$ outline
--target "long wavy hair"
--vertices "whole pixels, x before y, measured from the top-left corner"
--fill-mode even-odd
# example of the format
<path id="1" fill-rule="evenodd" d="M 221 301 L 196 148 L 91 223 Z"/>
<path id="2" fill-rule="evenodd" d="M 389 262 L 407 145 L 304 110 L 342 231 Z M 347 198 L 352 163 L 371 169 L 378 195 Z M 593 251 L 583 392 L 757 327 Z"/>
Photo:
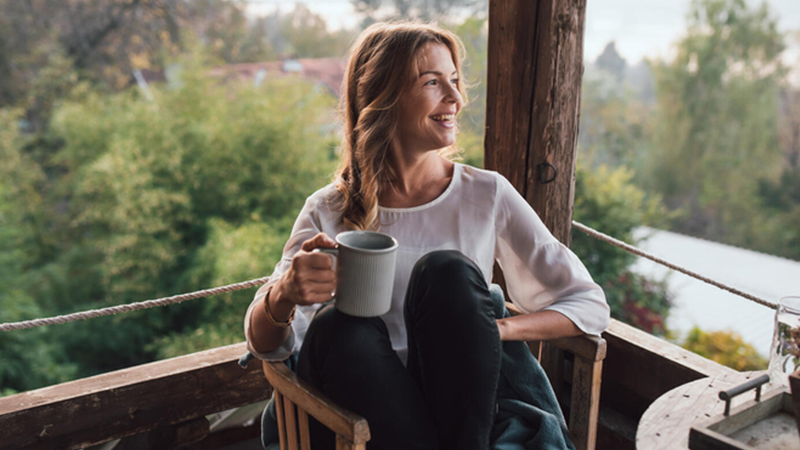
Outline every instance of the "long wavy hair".
<path id="1" fill-rule="evenodd" d="M 397 103 L 400 96 L 418 76 L 416 61 L 419 50 L 428 43 L 441 43 L 449 49 L 460 80 L 463 45 L 457 35 L 433 25 L 403 22 L 374 24 L 364 30 L 351 48 L 343 85 L 343 94 L 340 106 L 344 124 L 340 163 L 334 181 L 337 191 L 336 205 L 342 212 L 342 221 L 346 230 L 380 230 L 378 218 L 378 199 L 383 189 L 389 186 L 396 174 L 387 161 L 392 140 L 396 131 L 398 118 Z M 439 151 L 442 156 L 450 158 L 457 153 L 457 148 L 451 146 Z M 467 104 L 464 83 L 459 81 L 458 90 Z"/>

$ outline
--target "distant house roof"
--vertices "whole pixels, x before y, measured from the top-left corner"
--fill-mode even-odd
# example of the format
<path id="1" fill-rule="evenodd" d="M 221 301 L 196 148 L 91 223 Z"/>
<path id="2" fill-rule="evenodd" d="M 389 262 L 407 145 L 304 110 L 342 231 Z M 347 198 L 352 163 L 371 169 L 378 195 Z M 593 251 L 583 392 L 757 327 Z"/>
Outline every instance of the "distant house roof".
<path id="1" fill-rule="evenodd" d="M 259 72 L 264 71 L 262 76 L 268 79 L 290 75 L 296 75 L 313 82 L 321 83 L 326 86 L 333 96 L 339 96 L 346 66 L 346 59 L 337 57 L 330 58 L 314 58 L 253 63 L 232 64 L 211 69 L 209 75 L 222 78 L 226 80 L 253 81 L 258 77 Z"/>

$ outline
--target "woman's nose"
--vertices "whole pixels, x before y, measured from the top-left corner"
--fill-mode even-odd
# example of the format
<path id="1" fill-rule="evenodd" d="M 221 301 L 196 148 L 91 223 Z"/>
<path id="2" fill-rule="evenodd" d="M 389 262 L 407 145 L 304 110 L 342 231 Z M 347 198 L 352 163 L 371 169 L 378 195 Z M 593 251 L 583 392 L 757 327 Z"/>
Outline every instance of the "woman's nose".
<path id="1" fill-rule="evenodd" d="M 457 87 L 452 84 L 448 84 L 447 90 L 445 98 L 445 101 L 457 103 L 461 104 L 463 103 L 463 99 Z"/>

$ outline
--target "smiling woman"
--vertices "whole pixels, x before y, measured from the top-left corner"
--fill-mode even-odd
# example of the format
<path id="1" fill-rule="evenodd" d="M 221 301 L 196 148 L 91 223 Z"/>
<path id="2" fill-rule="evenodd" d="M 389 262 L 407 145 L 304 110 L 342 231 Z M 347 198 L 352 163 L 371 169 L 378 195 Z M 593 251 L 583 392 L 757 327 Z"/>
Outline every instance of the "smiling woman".
<path id="1" fill-rule="evenodd" d="M 500 363 L 506 348 L 501 341 L 545 340 L 588 333 L 600 334 L 609 322 L 609 311 L 602 291 L 576 256 L 553 237 L 522 196 L 499 174 L 455 163 L 456 118 L 466 100 L 460 78 L 461 44 L 455 35 L 436 26 L 403 23 L 374 25 L 365 30 L 352 48 L 343 88 L 344 135 L 340 168 L 333 182 L 308 198 L 270 281 L 259 290 L 245 317 L 245 331 L 250 351 L 262 359 L 279 361 L 296 356 L 298 375 L 341 406 L 368 419 L 372 449 L 413 449 L 430 448 L 487 449 L 491 442 L 536 442 L 536 448 L 573 448 L 562 415 L 543 371 L 534 360 L 515 361 L 512 370 Z M 329 256 L 313 250 L 336 246 L 331 237 L 348 230 L 378 230 L 395 238 L 398 244 L 390 310 L 379 317 L 351 317 L 330 305 L 337 278 Z M 510 298 L 524 314 L 504 318 L 503 301 L 489 291 L 495 262 L 503 269 Z M 526 402 L 501 376 L 503 369 L 525 374 L 538 393 Z M 313 448 L 333 448 L 333 435 L 311 424 Z M 521 419 L 518 405 L 530 405 L 527 417 Z"/>

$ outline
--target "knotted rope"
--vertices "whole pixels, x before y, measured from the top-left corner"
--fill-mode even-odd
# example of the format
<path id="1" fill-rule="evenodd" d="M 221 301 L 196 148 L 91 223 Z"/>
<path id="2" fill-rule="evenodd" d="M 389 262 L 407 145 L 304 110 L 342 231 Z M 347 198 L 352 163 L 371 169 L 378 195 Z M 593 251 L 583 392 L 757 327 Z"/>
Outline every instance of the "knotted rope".
<path id="1" fill-rule="evenodd" d="M 777 303 L 771 302 L 727 285 L 723 283 L 704 276 L 685 268 L 664 260 L 619 240 L 591 228 L 573 220 L 572 225 L 581 231 L 595 238 L 623 249 L 629 252 L 648 259 L 672 269 L 742 297 L 764 306 L 774 309 L 778 307 Z"/>
<path id="2" fill-rule="evenodd" d="M 46 325 L 61 324 L 121 313 L 164 306 L 194 299 L 260 286 L 266 283 L 270 277 L 259 278 L 219 287 L 157 299 L 91 310 L 46 318 L 0 324 L 0 331 L 9 331 L 27 329 Z"/>

